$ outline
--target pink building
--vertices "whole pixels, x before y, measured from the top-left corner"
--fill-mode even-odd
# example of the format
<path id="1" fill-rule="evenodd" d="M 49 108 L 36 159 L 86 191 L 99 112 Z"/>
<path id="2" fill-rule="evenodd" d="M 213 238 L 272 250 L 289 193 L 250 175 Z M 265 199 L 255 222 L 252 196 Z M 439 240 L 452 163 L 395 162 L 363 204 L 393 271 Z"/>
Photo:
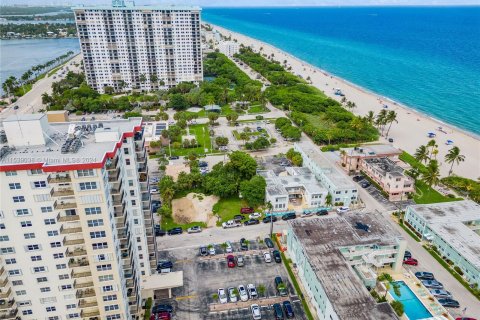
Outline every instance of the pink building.
<path id="1" fill-rule="evenodd" d="M 361 161 L 364 159 L 372 159 L 386 157 L 394 161 L 395 162 L 399 162 L 398 156 L 403 152 L 389 144 L 378 144 L 376 145 L 367 145 L 351 148 L 341 148 L 341 164 L 342 168 L 348 172 L 352 172 L 353 173 L 358 172 L 363 169 L 361 169 Z"/>

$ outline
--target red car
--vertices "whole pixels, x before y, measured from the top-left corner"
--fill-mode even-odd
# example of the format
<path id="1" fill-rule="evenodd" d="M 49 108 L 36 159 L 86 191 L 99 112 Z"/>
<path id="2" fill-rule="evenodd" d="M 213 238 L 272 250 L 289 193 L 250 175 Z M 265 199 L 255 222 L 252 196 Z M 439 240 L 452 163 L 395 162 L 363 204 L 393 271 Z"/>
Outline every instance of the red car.
<path id="1" fill-rule="evenodd" d="M 459 317 L 454 320 L 477 320 L 475 318 L 467 317 Z"/>
<path id="2" fill-rule="evenodd" d="M 227 259 L 227 264 L 229 268 L 234 268 L 235 266 L 235 259 L 233 255 L 228 255 L 226 259 Z"/>
<path id="3" fill-rule="evenodd" d="M 171 316 L 170 313 L 165 311 L 166 312 L 162 312 L 156 313 L 151 315 L 150 320 L 171 320 Z"/>
<path id="4" fill-rule="evenodd" d="M 412 258 L 407 258 L 409 259 L 405 259 L 403 262 L 404 264 L 416 266 L 418 265 L 418 261 L 417 260 Z"/>
<path id="5" fill-rule="evenodd" d="M 254 209 L 251 207 L 244 207 L 240 209 L 240 213 L 243 214 L 250 214 L 254 212 Z"/>

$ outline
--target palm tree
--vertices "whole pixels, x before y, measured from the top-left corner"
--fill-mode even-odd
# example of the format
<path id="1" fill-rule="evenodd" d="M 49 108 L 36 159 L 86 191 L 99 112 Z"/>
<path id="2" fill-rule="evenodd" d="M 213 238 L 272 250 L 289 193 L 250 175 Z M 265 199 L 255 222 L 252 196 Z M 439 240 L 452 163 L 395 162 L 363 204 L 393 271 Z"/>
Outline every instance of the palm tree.
<path id="1" fill-rule="evenodd" d="M 414 155 L 415 159 L 421 163 L 424 162 L 426 163 L 429 158 L 429 152 L 427 146 L 423 145 L 420 146 L 420 147 L 416 149 L 416 151 Z"/>
<path id="2" fill-rule="evenodd" d="M 422 173 L 422 181 L 426 183 L 431 189 L 432 185 L 436 185 L 438 184 L 440 180 L 440 176 L 439 165 L 437 160 L 430 160 L 426 168 L 426 171 Z"/>
<path id="3" fill-rule="evenodd" d="M 240 135 L 240 139 L 244 141 L 244 145 L 245 145 L 247 141 L 248 141 L 250 137 L 247 132 L 241 132 Z"/>
<path id="4" fill-rule="evenodd" d="M 396 112 L 394 110 L 390 110 L 392 111 L 389 111 L 386 117 L 386 121 L 390 123 L 390 124 L 387 131 L 386 136 L 388 136 L 392 123 L 394 122 L 398 123 L 397 116 Z"/>
<path id="5" fill-rule="evenodd" d="M 453 148 L 449 150 L 449 151 L 445 156 L 445 160 L 446 162 L 451 164 L 451 167 L 449 171 L 449 174 L 450 176 L 453 171 L 453 166 L 456 162 L 458 166 L 460 163 L 461 162 L 465 161 L 465 156 L 461 154 L 460 155 L 460 151 L 459 147 L 455 146 Z"/>
<path id="6" fill-rule="evenodd" d="M 435 140 L 433 139 L 432 139 L 427 143 L 427 147 L 428 147 L 432 148 L 430 150 L 430 158 L 432 155 L 434 147 L 435 148 L 439 146 L 437 145 Z"/>
<path id="7" fill-rule="evenodd" d="M 386 123 L 386 119 L 388 114 L 386 109 L 382 109 L 377 115 L 376 120 L 376 124 L 381 132 L 382 137 L 383 135 L 384 127 Z"/>
<path id="8" fill-rule="evenodd" d="M 369 111 L 366 116 L 365 119 L 369 124 L 373 124 L 375 117 L 374 113 L 373 111 Z"/>

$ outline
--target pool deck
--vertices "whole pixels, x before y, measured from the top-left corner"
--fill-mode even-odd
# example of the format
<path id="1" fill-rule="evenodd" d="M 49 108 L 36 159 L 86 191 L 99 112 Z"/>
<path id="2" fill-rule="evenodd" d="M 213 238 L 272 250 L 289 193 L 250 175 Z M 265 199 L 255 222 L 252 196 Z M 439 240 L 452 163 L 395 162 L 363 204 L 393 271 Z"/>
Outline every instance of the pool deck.
<path id="1" fill-rule="evenodd" d="M 423 286 L 423 285 L 419 279 L 417 279 L 413 273 L 404 269 L 404 273 L 392 274 L 392 278 L 396 281 L 402 281 L 406 283 L 411 290 L 421 302 L 433 316 L 433 317 L 429 319 L 444 319 L 455 320 L 444 307 L 440 305 L 436 299 L 432 296 L 427 288 Z M 389 298 L 393 299 L 389 293 Z M 405 316 L 404 319 L 408 319 Z"/>

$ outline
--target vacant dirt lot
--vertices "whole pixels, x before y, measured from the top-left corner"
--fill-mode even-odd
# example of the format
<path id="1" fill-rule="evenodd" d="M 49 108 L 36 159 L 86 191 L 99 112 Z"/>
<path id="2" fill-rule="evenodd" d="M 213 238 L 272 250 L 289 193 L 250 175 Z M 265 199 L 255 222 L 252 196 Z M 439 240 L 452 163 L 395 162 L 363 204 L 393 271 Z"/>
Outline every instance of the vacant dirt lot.
<path id="1" fill-rule="evenodd" d="M 209 226 L 215 226 L 216 219 L 213 217 L 212 210 L 213 205 L 220 199 L 215 196 L 206 196 L 202 194 L 190 193 L 185 197 L 178 199 L 174 199 L 172 202 L 172 210 L 174 221 L 178 223 L 186 224 L 195 221 L 201 222 L 205 222 Z"/>

